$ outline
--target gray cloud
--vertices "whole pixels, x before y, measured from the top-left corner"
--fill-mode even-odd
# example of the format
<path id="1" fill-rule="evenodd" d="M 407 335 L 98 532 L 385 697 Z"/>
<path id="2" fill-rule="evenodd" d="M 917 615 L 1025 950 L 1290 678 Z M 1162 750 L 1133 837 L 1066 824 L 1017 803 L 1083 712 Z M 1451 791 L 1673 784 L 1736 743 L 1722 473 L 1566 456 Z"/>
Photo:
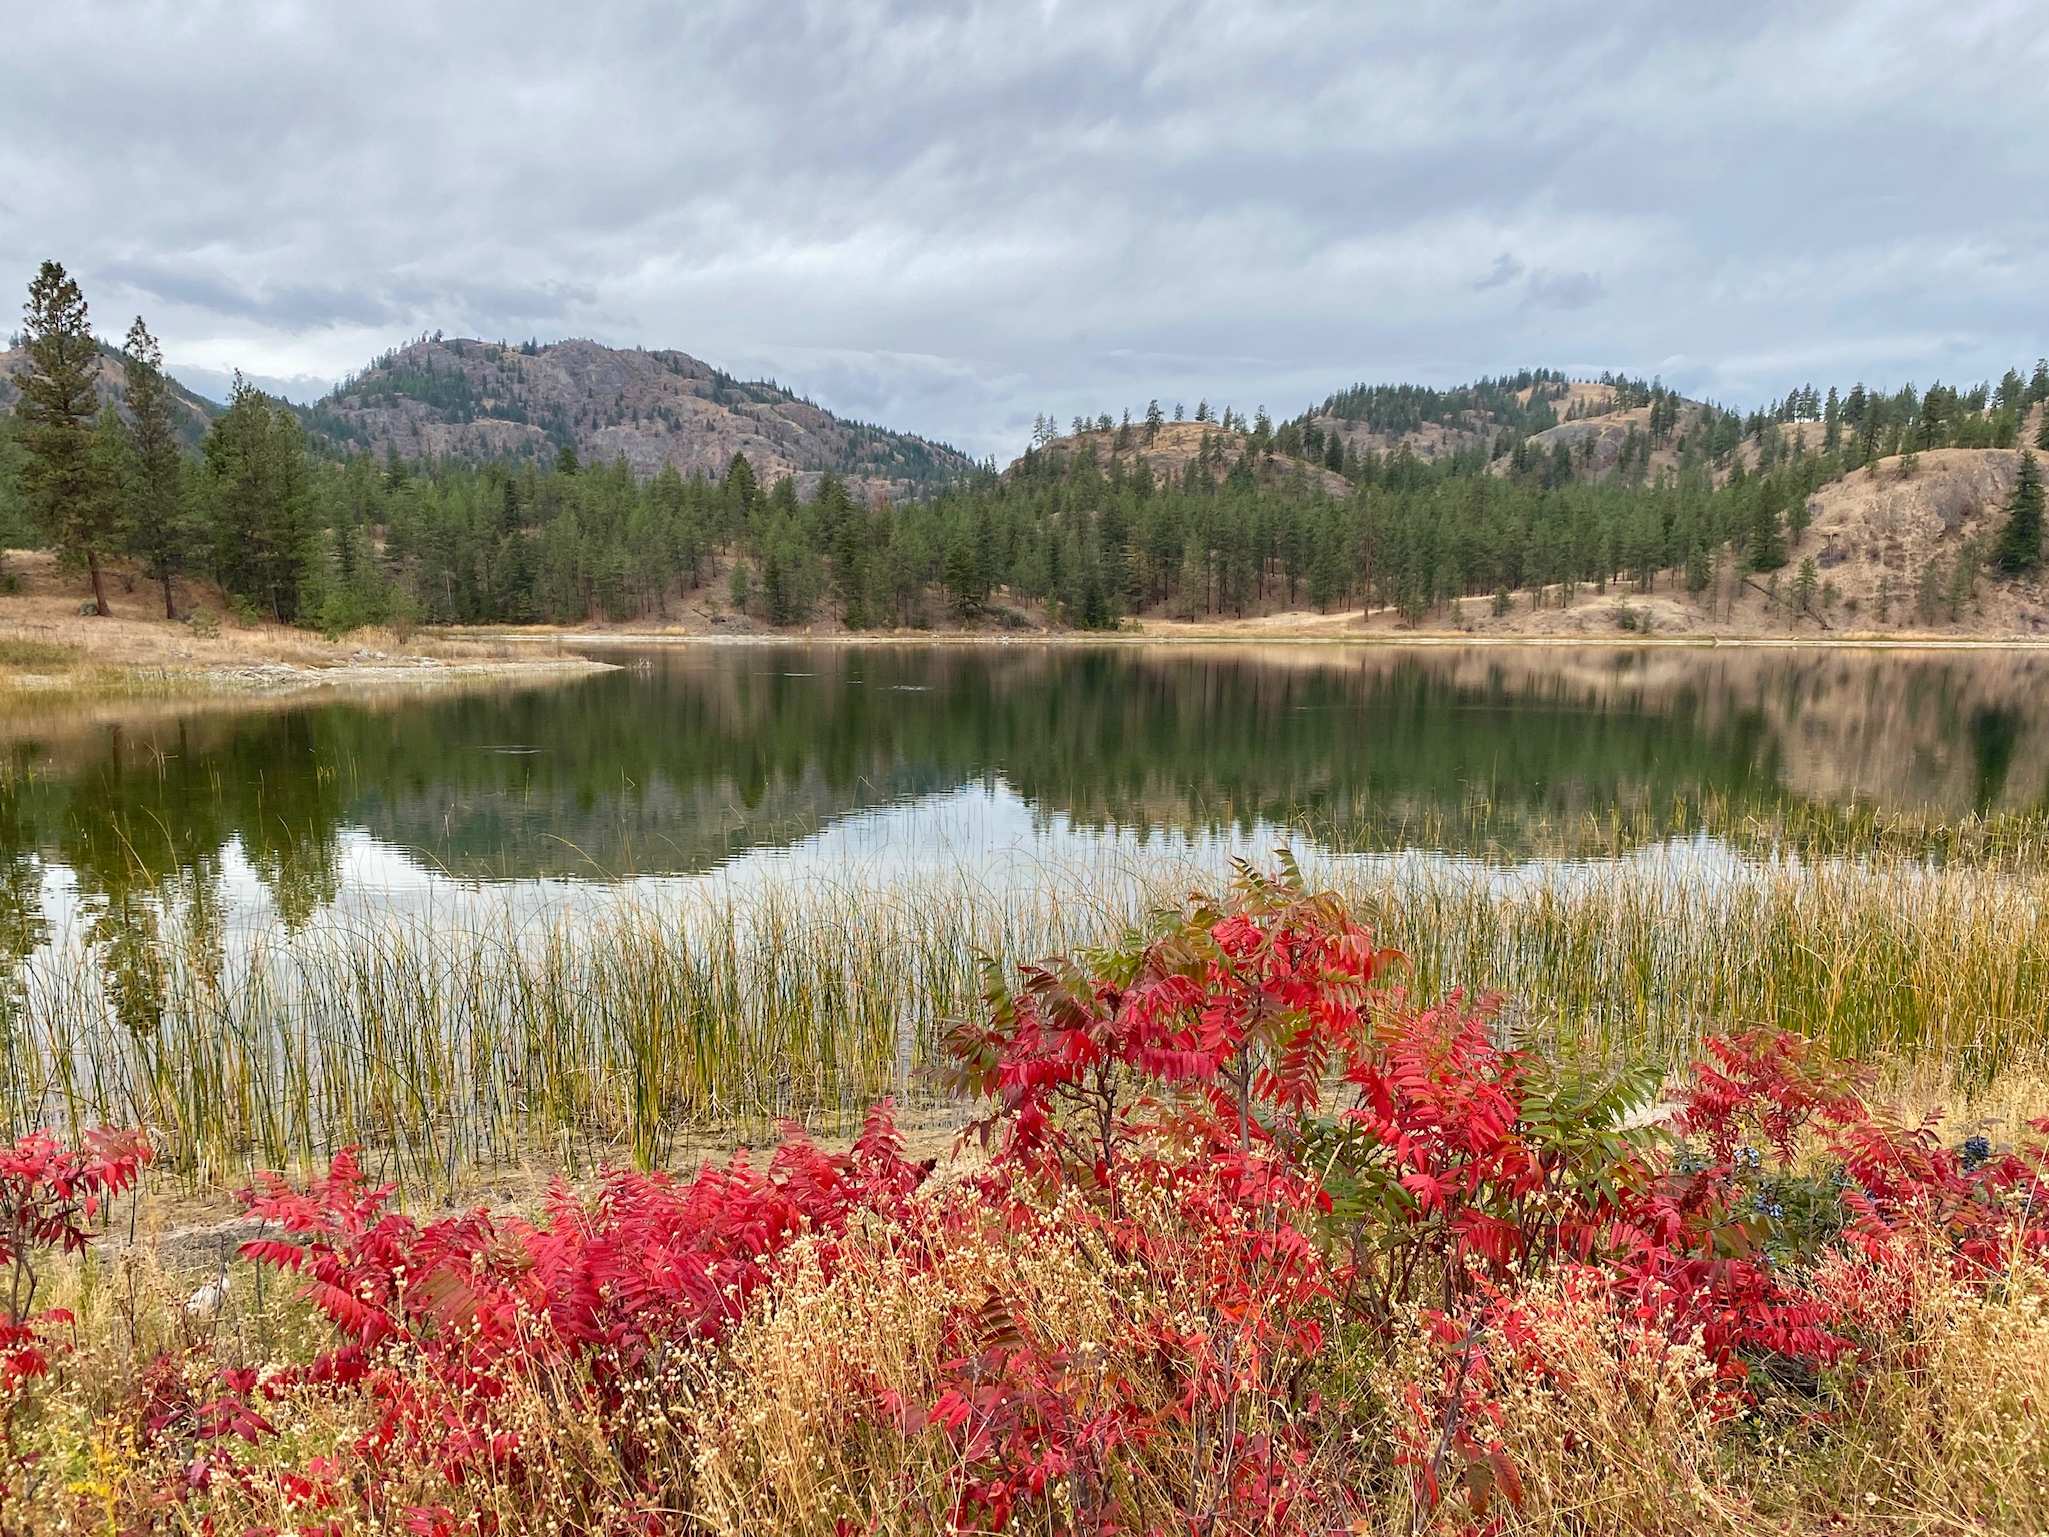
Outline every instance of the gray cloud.
<path id="1" fill-rule="evenodd" d="M 1496 257 L 1493 265 L 1486 274 L 1470 285 L 1475 292 L 1482 292 L 1511 284 L 1524 273 L 1523 265 L 1510 253 L 1504 252 Z"/>
<path id="2" fill-rule="evenodd" d="M 323 375 L 284 375 L 246 374 L 247 381 L 261 391 L 301 404 L 312 404 L 330 392 L 335 380 Z M 234 371 L 167 362 L 168 371 L 183 385 L 204 398 L 224 405 L 232 396 Z"/>
<path id="3" fill-rule="evenodd" d="M 1603 285 L 1598 273 L 1579 271 L 1541 271 L 1530 274 L 1524 291 L 1530 303 L 1568 310 L 1583 309 L 1597 301 L 1603 294 Z"/>
<path id="4" fill-rule="evenodd" d="M 1978 379 L 2048 349 L 2049 209 L 2035 128 L 2049 37 L 2023 0 L 1699 7 L 1628 13 L 1584 0 L 1471 14 L 1407 5 L 1033 2 L 946 9 L 890 0 L 578 8 L 516 0 L 147 4 L 27 9 L 8 21 L 12 57 L 91 59 L 90 72 L 12 70 L 0 99 L 0 280 L 54 254 L 79 273 L 105 332 L 141 311 L 187 370 L 333 378 L 419 331 L 674 346 L 736 371 L 771 374 L 838 410 L 1007 456 L 1031 420 L 1179 399 L 1290 411 L 1353 379 L 1457 380 L 1532 363 L 1639 370 L 1740 405 L 1810 380 Z"/>

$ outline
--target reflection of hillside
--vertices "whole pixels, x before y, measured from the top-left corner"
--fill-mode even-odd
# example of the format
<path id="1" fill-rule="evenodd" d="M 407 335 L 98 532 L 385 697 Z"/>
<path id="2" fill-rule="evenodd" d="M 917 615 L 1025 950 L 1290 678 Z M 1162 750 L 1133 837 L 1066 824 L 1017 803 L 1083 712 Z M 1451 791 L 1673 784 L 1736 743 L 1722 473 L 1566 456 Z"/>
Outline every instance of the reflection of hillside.
<path id="1" fill-rule="evenodd" d="M 1608 716 L 1646 715 L 1729 745 L 1750 738 L 1766 753 L 1779 798 L 1834 804 L 1856 799 L 1943 815 L 2036 808 L 2049 799 L 2049 713 L 2038 706 L 2049 686 L 2049 655 L 2033 651 L 1836 651 L 1740 647 L 1676 649 L 1449 647 L 1422 652 L 1230 647 L 1232 654 L 1273 667 L 1319 672 L 1348 670 L 1390 678 L 1418 661 L 1457 708 L 1492 699 L 1515 708 L 1518 735 L 1539 724 L 1520 713 L 1528 704 L 1599 713 Z"/>
<path id="2" fill-rule="evenodd" d="M 316 907 L 337 880 L 339 829 L 350 824 L 469 878 L 697 871 L 749 848 L 786 846 L 859 809 L 1000 777 L 1038 811 L 1083 823 L 1204 831 L 1300 817 L 1369 834 L 1539 848 L 1549 829 L 1617 809 L 1657 814 L 1710 794 L 1738 813 L 1857 798 L 1945 815 L 2039 805 L 2049 760 L 2041 698 L 2049 659 L 2028 653 L 1866 654 L 1803 651 L 1296 647 L 789 647 L 658 652 L 649 666 L 555 688 L 298 706 L 49 729 L 15 744 L 0 783 L 0 855 L 52 855 L 75 869 L 87 894 L 115 901 L 177 869 L 212 867 L 236 839 L 288 914 Z"/>
<path id="3" fill-rule="evenodd" d="M 841 817 L 871 807 L 951 786 L 922 784 L 909 774 L 893 774 L 878 783 L 834 787 L 810 771 L 763 787 L 750 803 L 728 780 L 683 787 L 662 781 L 595 803 L 530 789 L 393 795 L 373 790 L 352 808 L 352 818 L 377 840 L 423 853 L 452 874 L 463 879 L 542 878 L 600 879 L 645 874 L 701 873 L 758 847 L 781 848 L 812 836 Z"/>

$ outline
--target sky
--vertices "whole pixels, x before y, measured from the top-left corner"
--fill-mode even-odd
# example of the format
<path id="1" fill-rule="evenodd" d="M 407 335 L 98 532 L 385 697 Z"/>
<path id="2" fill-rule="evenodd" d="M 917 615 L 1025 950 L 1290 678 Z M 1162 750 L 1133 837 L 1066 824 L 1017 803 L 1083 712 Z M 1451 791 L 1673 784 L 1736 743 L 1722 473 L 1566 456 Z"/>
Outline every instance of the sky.
<path id="1" fill-rule="evenodd" d="M 55 256 L 82 280 L 98 330 L 116 340 L 141 312 L 184 379 L 217 396 L 235 367 L 302 400 L 421 332 L 678 348 L 740 375 L 772 377 L 835 410 L 1007 460 L 1035 419 L 1200 400 L 1288 416 L 1352 381 L 1449 384 L 1529 366 L 1641 374 L 1741 408 L 1804 384 L 1976 382 L 2049 350 L 2049 15 L 2026 3 L 1512 4 L 818 3 L 563 4 L 555 0 L 31 4 L 0 0 L 0 281 Z"/>

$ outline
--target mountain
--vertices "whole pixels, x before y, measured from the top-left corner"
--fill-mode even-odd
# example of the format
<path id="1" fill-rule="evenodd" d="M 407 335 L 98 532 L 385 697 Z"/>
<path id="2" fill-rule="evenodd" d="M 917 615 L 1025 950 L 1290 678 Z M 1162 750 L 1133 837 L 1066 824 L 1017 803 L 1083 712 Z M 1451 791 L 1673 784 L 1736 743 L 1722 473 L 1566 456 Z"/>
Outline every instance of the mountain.
<path id="1" fill-rule="evenodd" d="M 1450 389 L 1403 385 L 1356 386 L 1338 393 L 1282 429 L 1276 440 L 1286 450 L 1293 429 L 1312 447 L 1336 437 L 1348 463 L 1372 454 L 1384 460 L 1402 454 L 1429 464 L 1459 455 L 1499 476 L 1523 471 L 1566 450 L 1559 466 L 1577 480 L 1601 480 L 1630 469 L 1648 479 L 1679 464 L 1681 446 L 1691 438 L 1706 446 L 1706 435 L 1723 422 L 1727 412 L 1644 381 L 1606 375 L 1597 380 L 1570 380 L 1556 370 L 1529 370 Z M 1732 421 L 1726 430 L 1732 443 L 1738 435 Z"/>
<path id="2" fill-rule="evenodd" d="M 310 431 L 338 450 L 434 459 L 552 461 L 568 447 L 586 464 L 623 459 L 643 479 L 670 464 L 686 475 L 721 475 L 735 453 L 744 453 L 764 486 L 789 473 L 806 489 L 825 471 L 838 473 L 865 491 L 913 492 L 974 470 L 973 460 L 943 444 L 838 417 L 775 383 L 740 381 L 683 352 L 615 349 L 587 340 L 513 346 L 470 339 L 424 339 L 385 355 L 304 413 Z"/>
<path id="3" fill-rule="evenodd" d="M 207 427 L 222 407 L 188 388 L 167 374 L 166 379 L 173 402 L 176 431 L 188 446 L 195 446 L 204 437 Z M 111 401 L 119 408 L 125 405 L 125 377 L 121 351 L 105 342 L 100 342 L 97 391 L 102 404 Z M 0 351 L 0 414 L 12 414 L 21 394 L 13 376 L 28 366 L 25 347 Z"/>
<path id="4" fill-rule="evenodd" d="M 1212 478 L 1221 483 L 1249 447 L 1248 466 L 1261 486 L 1301 477 L 1310 485 L 1342 497 L 1377 463 L 1404 457 L 1429 465 L 1457 458 L 1461 472 L 1508 475 L 1565 451 L 1554 472 L 1580 480 L 1600 480 L 1630 468 L 1647 479 L 1679 462 L 1681 444 L 1719 424 L 1727 413 L 1643 381 L 1607 376 L 1599 380 L 1571 380 L 1556 370 L 1527 370 L 1448 389 L 1406 384 L 1353 385 L 1279 426 L 1182 422 L 1164 423 L 1149 437 L 1142 425 L 1123 430 L 1097 425 L 1039 442 L 1011 466 L 1013 475 L 1048 471 L 1081 454 L 1092 455 L 1101 469 L 1143 460 L 1158 477 L 1184 478 L 1188 460 L 1204 456 Z"/>

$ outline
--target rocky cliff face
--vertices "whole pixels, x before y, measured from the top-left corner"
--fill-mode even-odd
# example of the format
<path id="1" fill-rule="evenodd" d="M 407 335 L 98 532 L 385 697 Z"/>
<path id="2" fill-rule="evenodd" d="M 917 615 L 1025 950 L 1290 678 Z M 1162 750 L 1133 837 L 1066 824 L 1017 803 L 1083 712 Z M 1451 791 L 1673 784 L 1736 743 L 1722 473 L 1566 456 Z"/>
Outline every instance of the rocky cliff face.
<path id="1" fill-rule="evenodd" d="M 829 470 L 867 487 L 899 494 L 939 483 L 973 467 L 964 454 L 920 437 L 844 420 L 776 384 L 739 381 L 682 352 L 614 349 L 583 340 L 517 347 L 473 340 L 424 340 L 387 355 L 307 412 L 311 430 L 342 448 L 411 458 L 552 460 L 567 446 L 588 464 L 622 459 L 643 478 L 671 464 L 684 474 L 721 475 L 736 452 L 745 454 L 764 485 L 788 473 L 807 484 Z"/>

